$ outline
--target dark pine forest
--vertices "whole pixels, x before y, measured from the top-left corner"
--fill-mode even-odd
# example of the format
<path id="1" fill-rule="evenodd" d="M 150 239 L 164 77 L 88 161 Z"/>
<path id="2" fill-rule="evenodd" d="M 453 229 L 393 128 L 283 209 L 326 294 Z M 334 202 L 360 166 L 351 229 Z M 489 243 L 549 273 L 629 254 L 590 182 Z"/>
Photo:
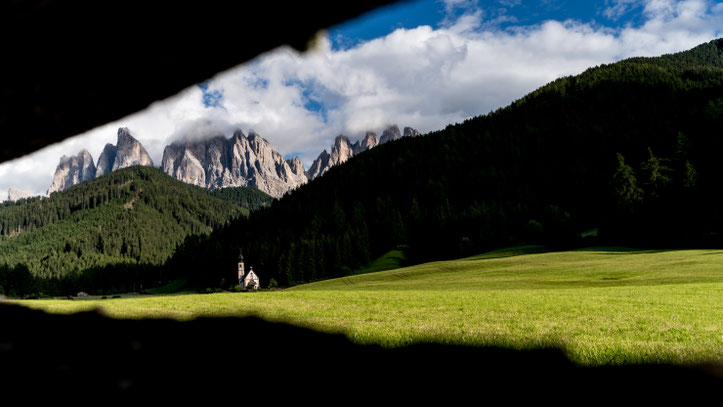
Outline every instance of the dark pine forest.
<path id="1" fill-rule="evenodd" d="M 256 208 L 247 218 L 236 204 L 216 198 L 233 199 L 234 191 L 211 193 L 152 176 L 154 169 L 143 170 L 134 177 L 120 173 L 76 186 L 62 203 L 49 199 L 3 208 L 0 222 L 0 266 L 6 264 L 0 286 L 20 288 L 17 275 L 54 276 L 34 281 L 36 291 L 59 292 L 82 287 L 87 290 L 126 287 L 139 276 L 186 279 L 193 288 L 232 286 L 239 250 L 259 274 L 264 287 L 273 279 L 282 287 L 350 274 L 397 245 L 406 245 L 409 263 L 460 257 L 503 246 L 519 244 L 542 244 L 556 249 L 587 245 L 611 245 L 657 248 L 722 246 L 723 216 L 719 187 L 723 174 L 723 40 L 716 40 L 682 53 L 653 58 L 636 58 L 592 68 L 579 75 L 561 78 L 499 110 L 417 138 L 406 138 L 368 150 L 276 201 L 258 201 L 254 194 L 242 199 Z M 133 263 L 132 272 L 105 273 L 104 268 Z M 115 230 L 107 231 L 102 219 L 118 219 Z M 56 221 L 52 234 L 37 226 Z M 65 281 L 48 288 L 38 281 Z M 124 209 L 131 201 L 135 210 Z"/>
<path id="2" fill-rule="evenodd" d="M 497 247 L 518 244 L 543 244 L 557 249 L 596 244 L 665 248 L 721 246 L 723 223 L 719 190 L 723 172 L 723 40 L 716 40 L 682 53 L 653 58 L 635 58 L 590 69 L 580 75 L 560 78 L 504 108 L 417 138 L 402 139 L 365 152 L 247 218 L 240 218 L 205 238 L 188 241 L 167 264 L 172 270 L 184 269 L 198 285 L 213 286 L 233 279 L 234 265 L 239 249 L 267 283 L 272 278 L 283 286 L 346 275 L 400 244 L 408 245 L 409 263 L 466 256 Z"/>
<path id="3" fill-rule="evenodd" d="M 53 194 L 47 199 L 34 198 L 4 203 L 0 206 L 0 295 L 67 294 L 83 290 L 94 293 L 136 290 L 144 283 L 146 288 L 176 275 L 164 273 L 161 267 L 175 252 L 178 246 L 189 236 L 203 236 L 227 225 L 231 220 L 248 215 L 249 210 L 269 205 L 273 198 L 253 188 L 229 188 L 211 191 L 176 180 L 153 168 L 137 166 L 116 171 Z"/>

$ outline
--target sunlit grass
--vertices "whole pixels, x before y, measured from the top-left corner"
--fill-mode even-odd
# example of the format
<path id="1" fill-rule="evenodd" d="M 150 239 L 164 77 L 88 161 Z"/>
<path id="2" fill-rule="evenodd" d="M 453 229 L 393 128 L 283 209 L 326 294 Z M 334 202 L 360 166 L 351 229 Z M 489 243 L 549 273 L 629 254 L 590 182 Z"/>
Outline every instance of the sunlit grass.
<path id="1" fill-rule="evenodd" d="M 372 343 L 393 347 L 428 341 L 457 344 L 502 346 L 519 349 L 553 346 L 563 347 L 574 362 L 586 365 L 637 363 L 690 363 L 723 359 L 723 250 L 637 251 L 617 249 L 592 249 L 563 252 L 539 253 L 539 249 L 526 247 L 493 252 L 460 260 L 429 263 L 411 267 L 308 284 L 281 291 L 131 297 L 118 299 L 70 301 L 64 300 L 21 300 L 24 305 L 60 313 L 74 312 L 102 307 L 109 316 L 120 318 L 168 317 L 185 320 L 203 316 L 234 316 L 253 315 L 335 333 L 343 333 L 356 343 Z"/>

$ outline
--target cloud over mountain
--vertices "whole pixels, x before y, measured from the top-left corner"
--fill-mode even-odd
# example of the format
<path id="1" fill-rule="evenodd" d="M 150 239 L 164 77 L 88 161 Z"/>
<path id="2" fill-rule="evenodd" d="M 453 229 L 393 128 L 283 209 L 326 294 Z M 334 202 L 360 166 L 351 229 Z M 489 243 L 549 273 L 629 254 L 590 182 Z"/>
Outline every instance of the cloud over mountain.
<path id="1" fill-rule="evenodd" d="M 589 67 L 633 56 L 650 56 L 684 50 L 718 37 L 723 29 L 723 4 L 702 0 L 618 0 L 609 2 L 599 15 L 611 20 L 626 13 L 640 12 L 639 23 L 614 26 L 563 18 L 524 25 L 514 23 L 513 12 L 520 2 L 504 2 L 511 10 L 505 15 L 491 14 L 473 2 L 449 2 L 449 7 L 464 10 L 452 18 L 448 14 L 436 27 L 425 25 L 410 29 L 398 29 L 383 37 L 364 42 L 349 48 L 335 49 L 328 38 L 322 37 L 315 52 L 301 55 L 285 47 L 268 53 L 250 63 L 230 70 L 164 101 L 153 104 L 146 110 L 49 148 L 38 154 L 0 165 L 0 191 L 12 185 L 39 193 L 49 184 L 57 158 L 86 147 L 97 157 L 106 143 L 112 142 L 118 127 L 130 127 L 155 162 L 160 163 L 164 146 L 186 134 L 211 134 L 217 129 L 228 135 L 230 127 L 263 134 L 283 155 L 298 154 L 308 167 L 321 150 L 330 145 L 338 134 L 343 133 L 353 141 L 361 138 L 367 130 L 379 131 L 393 123 L 404 123 L 424 133 L 502 107 L 540 86 L 561 76 L 579 73 Z"/>

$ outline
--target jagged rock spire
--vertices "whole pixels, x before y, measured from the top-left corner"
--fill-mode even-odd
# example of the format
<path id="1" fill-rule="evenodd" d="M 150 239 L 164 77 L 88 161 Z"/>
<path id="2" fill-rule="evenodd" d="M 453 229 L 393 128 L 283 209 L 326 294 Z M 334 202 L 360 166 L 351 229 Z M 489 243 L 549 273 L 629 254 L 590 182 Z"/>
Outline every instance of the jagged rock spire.
<path id="1" fill-rule="evenodd" d="M 53 192 L 65 190 L 71 186 L 87 180 L 95 178 L 96 168 L 92 156 L 85 148 L 75 156 L 65 156 L 61 157 L 60 162 L 55 172 L 53 182 L 48 191 L 48 195 Z"/>
<path id="2" fill-rule="evenodd" d="M 153 166 L 153 162 L 149 155 L 141 143 L 132 136 L 128 128 L 122 127 L 118 129 L 118 135 L 115 155 L 115 159 L 113 160 L 112 171 L 136 165 Z"/>
<path id="3" fill-rule="evenodd" d="M 401 138 L 401 134 L 398 126 L 395 124 L 390 126 L 384 130 L 378 144 L 382 144 L 399 139 Z"/>
<path id="4" fill-rule="evenodd" d="M 340 164 L 352 157 L 377 146 L 378 145 L 405 137 L 415 137 L 421 135 L 418 131 L 409 127 L 404 127 L 404 136 L 401 135 L 398 125 L 392 125 L 385 129 L 379 142 L 376 135 L 373 131 L 368 131 L 363 139 L 356 141 L 352 146 L 346 136 L 341 135 L 336 138 L 329 154 L 325 149 L 312 164 L 306 174 L 307 178 L 310 180 L 322 175 L 332 167 Z"/>

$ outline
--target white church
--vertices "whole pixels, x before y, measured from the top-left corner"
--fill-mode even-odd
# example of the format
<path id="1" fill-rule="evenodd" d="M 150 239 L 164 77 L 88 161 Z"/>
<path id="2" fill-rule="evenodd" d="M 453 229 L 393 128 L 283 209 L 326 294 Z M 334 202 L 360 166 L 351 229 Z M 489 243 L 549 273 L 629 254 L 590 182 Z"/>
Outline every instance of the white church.
<path id="1" fill-rule="evenodd" d="M 239 254 L 238 263 L 238 279 L 239 285 L 244 291 L 249 290 L 255 290 L 260 288 L 259 278 L 254 272 L 252 266 L 247 274 L 245 273 L 244 264 L 244 259 L 242 254 Z"/>

